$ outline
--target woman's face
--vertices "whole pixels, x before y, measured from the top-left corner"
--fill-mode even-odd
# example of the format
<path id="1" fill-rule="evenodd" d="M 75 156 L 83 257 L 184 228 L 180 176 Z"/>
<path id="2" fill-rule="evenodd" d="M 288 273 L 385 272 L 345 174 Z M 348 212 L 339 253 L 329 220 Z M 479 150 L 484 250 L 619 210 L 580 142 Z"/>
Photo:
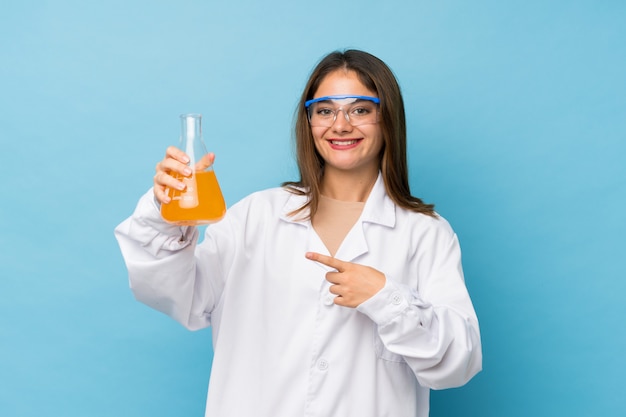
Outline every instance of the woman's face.
<path id="1" fill-rule="evenodd" d="M 346 119 L 343 111 L 337 111 L 334 123 L 329 127 L 312 126 L 311 128 L 317 150 L 325 162 L 325 174 L 327 175 L 334 170 L 365 175 L 377 175 L 379 168 L 379 154 L 383 145 L 382 131 L 379 123 L 370 123 L 354 126 Z M 313 98 L 338 95 L 357 96 L 371 96 L 376 97 L 375 93 L 364 86 L 358 78 L 356 72 L 341 69 L 327 75 L 322 81 L 314 94 Z"/>

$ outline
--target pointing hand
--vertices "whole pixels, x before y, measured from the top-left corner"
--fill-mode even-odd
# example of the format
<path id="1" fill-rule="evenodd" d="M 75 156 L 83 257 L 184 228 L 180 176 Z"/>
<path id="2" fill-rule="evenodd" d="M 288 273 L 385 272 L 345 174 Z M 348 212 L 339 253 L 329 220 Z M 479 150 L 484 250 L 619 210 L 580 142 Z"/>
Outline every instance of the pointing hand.
<path id="1" fill-rule="evenodd" d="M 342 261 L 338 259 L 317 253 L 313 252 L 306 252 L 306 258 L 323 264 L 337 270 L 326 274 L 326 280 L 331 283 L 330 292 L 336 295 L 334 303 L 341 306 L 354 308 L 370 298 L 384 287 L 386 279 L 385 275 L 381 272 L 373 268 L 359 264 Z"/>

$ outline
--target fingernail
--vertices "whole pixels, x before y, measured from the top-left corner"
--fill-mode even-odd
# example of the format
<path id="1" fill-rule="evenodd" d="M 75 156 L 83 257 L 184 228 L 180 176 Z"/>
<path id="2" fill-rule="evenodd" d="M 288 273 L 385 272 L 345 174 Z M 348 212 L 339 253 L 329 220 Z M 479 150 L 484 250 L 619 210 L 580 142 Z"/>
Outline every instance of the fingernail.
<path id="1" fill-rule="evenodd" d="M 187 175 L 191 175 L 192 172 L 190 168 L 185 168 L 184 171 L 184 175 L 189 176 Z"/>

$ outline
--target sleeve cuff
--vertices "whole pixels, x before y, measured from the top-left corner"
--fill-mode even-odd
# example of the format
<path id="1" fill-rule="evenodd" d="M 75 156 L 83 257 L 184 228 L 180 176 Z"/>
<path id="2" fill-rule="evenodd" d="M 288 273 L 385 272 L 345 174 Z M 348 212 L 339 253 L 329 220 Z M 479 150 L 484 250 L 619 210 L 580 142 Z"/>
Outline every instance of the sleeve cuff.
<path id="1" fill-rule="evenodd" d="M 138 203 L 129 226 L 129 234 L 136 236 L 137 240 L 143 242 L 145 247 L 150 247 L 149 251 L 156 255 L 162 250 L 174 251 L 179 250 L 187 246 L 197 238 L 198 231 L 196 227 L 190 226 L 180 226 L 169 224 L 162 218 L 159 206 L 153 195 L 152 189 L 142 196 Z"/>
<path id="2" fill-rule="evenodd" d="M 357 306 L 357 310 L 371 318 L 377 325 L 382 325 L 392 320 L 397 316 L 410 307 L 410 299 L 413 297 L 408 289 L 405 290 L 398 286 L 389 279 L 387 279 L 384 287 L 372 297 L 361 304 Z"/>

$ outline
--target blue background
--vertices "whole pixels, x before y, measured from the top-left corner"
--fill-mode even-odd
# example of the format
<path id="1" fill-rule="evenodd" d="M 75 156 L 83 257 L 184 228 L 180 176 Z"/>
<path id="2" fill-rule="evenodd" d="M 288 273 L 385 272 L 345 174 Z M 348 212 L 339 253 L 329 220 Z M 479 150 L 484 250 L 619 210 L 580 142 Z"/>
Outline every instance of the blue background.
<path id="1" fill-rule="evenodd" d="M 5 1 L 0 12 L 0 159 L 4 182 L 0 216 L 0 416 L 202 416 L 212 355 L 209 330 L 191 332 L 133 300 L 112 228 L 131 213 L 139 196 L 151 185 L 155 164 L 179 135 L 179 113 L 202 112 L 205 141 L 217 155 L 216 171 L 229 205 L 249 193 L 296 177 L 290 141 L 295 104 L 312 67 L 323 55 L 338 48 L 353 47 L 368 50 L 386 61 L 400 79 L 407 107 L 412 192 L 435 205 L 460 235 L 467 281 L 481 323 L 484 348 L 484 371 L 463 388 L 433 393 L 432 416 L 626 416 L 624 381 L 626 370 L 626 277 L 624 272 L 626 221 L 626 1 L 567 1 L 286 1 L 98 1 Z"/>

